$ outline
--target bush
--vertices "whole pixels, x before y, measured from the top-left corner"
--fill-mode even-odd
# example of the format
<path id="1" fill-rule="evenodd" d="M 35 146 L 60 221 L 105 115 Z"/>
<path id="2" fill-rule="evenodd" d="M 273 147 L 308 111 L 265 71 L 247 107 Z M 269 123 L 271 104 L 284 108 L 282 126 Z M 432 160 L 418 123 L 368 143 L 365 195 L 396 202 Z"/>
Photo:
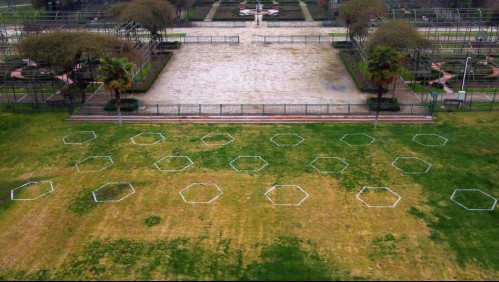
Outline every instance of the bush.
<path id="1" fill-rule="evenodd" d="M 162 219 L 160 216 L 154 215 L 152 215 L 148 217 L 144 220 L 145 225 L 149 227 L 151 227 L 160 223 Z"/>
<path id="2" fill-rule="evenodd" d="M 379 111 L 400 111 L 400 106 L 396 98 L 390 98 L 382 97 L 381 100 L 380 107 Z M 368 106 L 371 111 L 377 111 L 377 97 L 368 97 L 367 102 Z"/>
<path id="3" fill-rule="evenodd" d="M 349 41 L 333 41 L 333 47 L 337 49 L 348 49 L 352 48 L 352 43 Z"/>
<path id="4" fill-rule="evenodd" d="M 125 99 L 121 99 L 121 111 L 126 112 L 130 112 L 134 111 L 138 109 L 140 105 L 140 101 L 139 99 L 131 98 L 123 98 Z M 105 112 L 106 111 L 116 111 L 117 109 L 116 105 L 114 104 L 116 103 L 115 99 L 111 99 L 104 107 Z"/>
<path id="5" fill-rule="evenodd" d="M 157 47 L 157 48 L 162 50 L 171 49 L 179 49 L 181 45 L 182 44 L 178 41 L 175 41 L 171 42 L 160 42 Z"/>
<path id="6" fill-rule="evenodd" d="M 442 89 L 444 88 L 444 84 L 442 83 L 437 82 L 433 82 L 431 85 L 433 88 Z"/>

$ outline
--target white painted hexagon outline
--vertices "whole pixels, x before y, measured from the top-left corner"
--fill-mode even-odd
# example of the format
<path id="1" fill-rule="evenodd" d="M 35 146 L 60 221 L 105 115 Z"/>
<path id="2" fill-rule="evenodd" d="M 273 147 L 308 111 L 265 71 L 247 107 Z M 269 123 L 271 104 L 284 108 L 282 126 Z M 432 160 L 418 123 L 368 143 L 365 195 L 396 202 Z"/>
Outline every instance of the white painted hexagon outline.
<path id="1" fill-rule="evenodd" d="M 217 199 L 223 194 L 223 192 L 217 184 L 211 183 L 192 183 L 180 191 L 179 192 L 179 193 L 185 203 L 196 204 L 210 204 Z M 213 186 L 219 191 L 218 195 L 214 196 L 210 201 L 206 202 L 188 201 L 184 196 L 182 193 L 184 191 L 191 188 L 192 186 L 196 186 L 194 185 L 209 186 Z"/>
<path id="2" fill-rule="evenodd" d="M 163 134 L 158 132 L 142 132 L 130 138 L 133 144 L 138 145 L 151 145 L 156 144 L 164 140 L 165 140 L 165 138 Z M 161 138 L 160 139 L 154 142 L 150 143 L 141 143 L 135 142 L 134 138 L 141 136 L 142 135 L 157 135 Z"/>
<path id="3" fill-rule="evenodd" d="M 114 163 L 111 157 L 112 156 L 90 156 L 76 163 L 75 167 L 76 166 L 78 173 L 97 172 L 103 171 L 104 170 L 113 165 Z M 78 165 L 85 161 L 89 159 L 95 159 L 98 158 L 106 158 L 109 160 L 110 164 L 106 166 L 105 166 L 99 170 L 80 170 L 80 169 Z"/>
<path id="4" fill-rule="evenodd" d="M 232 168 L 237 172 L 258 172 L 267 166 L 268 166 L 268 162 L 265 161 L 262 157 L 258 156 L 239 156 L 237 157 L 229 163 Z M 259 168 L 255 170 L 243 170 L 237 169 L 235 165 L 233 163 L 240 159 L 241 158 L 253 158 L 258 159 L 263 162 L 263 165 Z"/>
<path id="5" fill-rule="evenodd" d="M 52 181 L 30 181 L 22 185 L 11 190 L 11 200 L 27 201 L 31 200 L 35 200 L 48 194 L 52 193 L 54 190 L 54 189 Z M 44 182 L 48 182 L 50 185 L 50 190 L 46 192 L 41 194 L 38 196 L 34 198 L 15 198 L 15 196 L 14 195 L 16 190 L 21 189 L 32 184 L 42 183 Z"/>
<path id="6" fill-rule="evenodd" d="M 154 166 L 161 172 L 179 172 L 183 171 L 188 168 L 194 164 L 190 157 L 186 156 L 166 156 L 162 158 L 154 163 Z M 182 169 L 164 170 L 159 167 L 158 164 L 158 163 L 167 158 L 184 158 L 188 160 L 189 164 L 188 164 L 184 167 Z"/>
<path id="7" fill-rule="evenodd" d="M 67 144 L 74 145 L 79 145 L 84 144 L 91 141 L 92 140 L 96 139 L 97 137 L 94 131 L 76 131 L 72 133 L 63 137 L 62 139 L 64 144 L 69 145 Z M 66 142 L 66 138 L 74 134 L 78 134 L 79 133 L 90 133 L 94 136 L 93 137 L 83 142 Z"/>
<path id="8" fill-rule="evenodd" d="M 211 133 L 209 134 L 204 136 L 200 139 L 205 145 L 210 146 L 224 146 L 234 141 L 235 139 L 233 136 L 227 133 Z M 230 140 L 224 143 L 212 143 L 210 144 L 206 143 L 204 139 L 208 138 L 212 136 L 216 136 L 218 135 L 223 135 L 229 137 Z"/>
<path id="9" fill-rule="evenodd" d="M 309 165 L 314 168 L 314 169 L 320 173 L 341 173 L 350 165 L 339 157 L 316 157 Z M 341 162 L 345 165 L 341 170 L 337 171 L 321 171 L 321 170 L 312 164 L 318 160 L 320 159 L 335 159 Z"/>
<path id="10" fill-rule="evenodd" d="M 306 200 L 309 196 L 309 194 L 303 189 L 300 186 L 296 185 L 275 185 L 272 187 L 264 194 L 271 203 L 276 206 L 298 206 Z M 304 198 L 297 203 L 295 204 L 283 204 L 277 203 L 272 200 L 268 194 L 272 191 L 272 190 L 277 189 L 280 187 L 295 187 L 299 189 L 305 196 Z"/>
<path id="11" fill-rule="evenodd" d="M 302 143 L 305 139 L 305 138 L 296 133 L 278 133 L 276 134 L 270 138 L 270 141 L 279 147 L 293 147 L 298 145 Z M 273 139 L 281 135 L 286 135 L 288 136 L 293 135 L 299 138 L 301 140 L 294 144 L 281 144 L 274 140 Z"/>
<path id="12" fill-rule="evenodd" d="M 346 134 L 339 140 L 349 145 L 350 146 L 360 146 L 369 145 L 373 143 L 376 139 L 373 137 L 367 134 L 363 133 L 355 133 L 351 134 Z M 351 144 L 344 140 L 342 139 L 350 135 L 363 135 L 372 140 L 368 143 L 367 144 L 363 144 L 357 145 Z"/>
<path id="13" fill-rule="evenodd" d="M 387 187 L 380 187 L 368 186 L 364 186 L 361 190 L 356 196 L 356 198 L 370 208 L 393 208 L 398 204 L 402 197 L 398 194 L 389 188 Z M 393 205 L 389 206 L 372 206 L 370 205 L 360 197 L 363 192 L 369 189 L 383 189 L 388 190 L 388 191 L 396 196 L 397 196 L 397 200 L 395 201 Z"/>
<path id="14" fill-rule="evenodd" d="M 494 210 L 497 204 L 497 199 L 490 195 L 486 193 L 479 189 L 455 189 L 453 193 L 450 198 L 452 202 L 453 201 L 454 202 L 465 209 L 471 211 L 489 211 Z M 455 193 L 459 191 L 478 192 L 479 192 L 490 198 L 494 200 L 494 202 L 491 208 L 487 209 L 474 209 L 466 207 L 465 205 L 454 199 Z"/>
<path id="15" fill-rule="evenodd" d="M 448 139 L 440 135 L 436 134 L 415 134 L 411 141 L 413 141 L 421 145 L 431 147 L 437 147 L 446 145 L 446 144 L 448 141 Z M 417 140 L 418 135 L 419 136 L 434 136 L 443 140 L 445 141 L 443 143 L 439 145 L 431 144 L 425 144 Z"/>
<path id="16" fill-rule="evenodd" d="M 135 190 L 131 182 L 109 182 L 92 191 L 93 199 L 94 197 L 94 202 L 119 202 L 127 198 L 135 193 Z M 108 185 L 111 184 L 128 184 L 132 192 L 117 200 L 99 200 L 97 199 L 97 195 L 94 193 L 102 189 Z"/>
<path id="17" fill-rule="evenodd" d="M 428 173 L 432 166 L 431 164 L 418 157 L 398 157 L 392 162 L 392 166 L 406 174 L 424 174 Z M 428 166 L 426 170 L 424 171 L 405 171 L 394 164 L 400 159 L 416 159 L 424 163 Z"/>

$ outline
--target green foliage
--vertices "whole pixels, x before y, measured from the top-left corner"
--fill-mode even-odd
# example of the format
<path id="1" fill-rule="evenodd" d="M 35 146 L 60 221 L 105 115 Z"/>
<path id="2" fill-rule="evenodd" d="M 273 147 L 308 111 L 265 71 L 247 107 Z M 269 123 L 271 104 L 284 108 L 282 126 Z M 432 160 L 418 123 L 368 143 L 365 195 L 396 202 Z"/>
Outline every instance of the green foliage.
<path id="1" fill-rule="evenodd" d="M 160 216 L 156 215 L 152 215 L 148 217 L 144 220 L 145 225 L 149 227 L 151 227 L 157 225 L 161 222 L 162 218 Z"/>
<path id="2" fill-rule="evenodd" d="M 383 22 L 373 34 L 368 37 L 368 52 L 372 52 L 377 46 L 385 46 L 390 47 L 398 51 L 403 51 L 409 49 L 413 49 L 429 47 L 431 43 L 420 33 L 419 33 L 415 27 L 406 21 L 400 20 L 388 20 L 390 21 Z"/>
<path id="3" fill-rule="evenodd" d="M 371 81 L 379 87 L 381 87 L 393 81 L 399 74 L 401 70 L 401 54 L 392 48 L 388 47 L 378 46 L 368 55 L 368 70 L 371 75 Z"/>
<path id="4" fill-rule="evenodd" d="M 143 93 L 148 91 L 155 81 L 161 72 L 167 64 L 173 55 L 173 54 L 174 53 L 169 51 L 164 54 L 158 55 L 157 57 L 152 60 L 153 64 L 153 66 L 151 70 L 140 84 L 135 86 L 132 90 L 134 92 Z"/>
<path id="5" fill-rule="evenodd" d="M 396 98 L 390 98 L 382 97 L 379 110 L 382 111 L 400 111 L 400 106 Z M 377 111 L 377 97 L 368 97 L 367 102 L 369 109 L 373 111 Z"/>
<path id="6" fill-rule="evenodd" d="M 125 99 L 121 99 L 121 111 L 128 112 L 134 111 L 138 109 L 140 105 L 140 100 L 135 98 L 127 98 Z M 112 99 L 108 101 L 104 107 L 105 112 L 106 111 L 115 111 L 117 110 L 116 103 L 115 99 Z"/>
<path id="7" fill-rule="evenodd" d="M 152 35 L 156 35 L 159 31 L 172 25 L 175 15 L 175 7 L 167 1 L 163 0 L 158 1 L 154 0 L 134 0 L 130 2 L 116 5 L 110 8 L 109 12 L 115 16 L 121 21 L 136 21 L 144 28 L 150 31 Z"/>
<path id="8" fill-rule="evenodd" d="M 375 18 L 378 16 L 384 16 L 385 10 L 382 0 L 350 0 L 348 1 L 343 1 L 340 5 L 340 17 L 342 18 L 349 28 L 350 37 L 355 36 L 366 36 L 368 27 L 371 23 L 371 18 Z"/>
<path id="9" fill-rule="evenodd" d="M 61 66 L 70 70 L 76 64 L 83 53 L 87 53 L 96 56 L 102 56 L 116 53 L 116 50 L 121 50 L 122 46 L 126 46 L 124 55 L 131 59 L 135 59 L 136 55 L 134 47 L 129 43 L 118 38 L 112 35 L 81 32 L 55 31 L 55 32 L 30 35 L 18 43 L 22 54 L 36 61 L 47 61 L 57 66 Z"/>

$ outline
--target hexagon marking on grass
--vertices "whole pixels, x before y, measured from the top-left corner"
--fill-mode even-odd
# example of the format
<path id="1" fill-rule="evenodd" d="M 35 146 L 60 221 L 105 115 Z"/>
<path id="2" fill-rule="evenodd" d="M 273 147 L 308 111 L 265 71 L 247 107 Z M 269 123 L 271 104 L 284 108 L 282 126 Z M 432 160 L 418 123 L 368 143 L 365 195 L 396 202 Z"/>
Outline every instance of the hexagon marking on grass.
<path id="1" fill-rule="evenodd" d="M 278 133 L 271 137 L 270 140 L 272 142 L 276 145 L 280 147 L 293 147 L 298 145 L 304 141 L 305 140 L 303 137 L 296 133 Z M 290 137 L 291 141 L 281 140 L 278 139 L 285 139 Z"/>
<path id="2" fill-rule="evenodd" d="M 94 131 L 76 131 L 62 138 L 64 144 L 79 145 L 84 144 L 91 141 L 92 140 L 96 139 L 97 137 Z M 79 142 L 73 142 L 69 139 L 74 138 L 78 138 L 76 137 L 84 138 Z"/>
<path id="3" fill-rule="evenodd" d="M 398 204 L 401 199 L 401 196 L 389 188 L 387 187 L 372 187 L 366 186 L 361 189 L 361 190 L 356 196 L 357 199 L 370 208 L 393 208 Z M 362 194 L 369 190 L 370 189 L 382 189 L 387 191 L 392 194 L 396 197 L 396 200 L 390 205 L 371 205 L 365 200 L 361 198 Z"/>
<path id="4" fill-rule="evenodd" d="M 80 173 L 93 172 L 99 172 L 104 170 L 113 165 L 114 163 L 111 157 L 112 156 L 90 156 L 76 163 L 76 167 L 78 172 Z M 101 164 L 103 165 L 99 168 L 101 169 L 88 170 L 83 169 L 85 168 L 81 168 L 82 164 L 84 164 L 86 162 L 90 162 L 96 159 L 102 159 L 106 160 L 107 164 Z"/>
<path id="5" fill-rule="evenodd" d="M 239 156 L 230 162 L 230 166 L 237 172 L 258 172 L 267 166 L 268 164 L 264 159 L 259 156 Z M 240 160 L 244 160 L 244 159 L 248 160 L 252 159 L 253 161 L 251 162 L 255 163 L 255 168 L 253 169 L 246 169 L 238 168 L 238 163 Z"/>
<path id="6" fill-rule="evenodd" d="M 154 165 L 159 171 L 164 172 L 179 172 L 183 171 L 189 167 L 193 165 L 193 161 L 187 156 L 165 156 L 159 160 L 154 163 Z M 173 164 L 173 167 L 162 167 L 166 164 L 160 164 L 165 160 L 169 160 L 167 159 L 176 160 L 182 160 L 180 161 L 185 163 L 183 164 Z"/>
<path id="7" fill-rule="evenodd" d="M 205 145 L 210 146 L 224 146 L 234 141 L 235 139 L 233 136 L 227 133 L 211 133 L 205 136 L 204 136 L 200 139 Z M 221 137 L 222 141 L 210 141 L 210 139 L 216 139 Z"/>
<path id="8" fill-rule="evenodd" d="M 424 174 L 428 173 L 432 165 L 429 163 L 423 160 L 418 157 L 398 157 L 392 162 L 392 166 L 406 174 Z M 404 168 L 406 169 L 399 167 L 404 164 L 402 164 L 398 162 L 403 162 L 417 164 L 421 165 L 421 169 L 415 169 L 411 170 L 408 168 Z"/>
<path id="9" fill-rule="evenodd" d="M 375 140 L 375 138 L 367 134 L 363 133 L 355 133 L 351 134 L 346 134 L 339 140 L 349 145 L 350 146 L 359 146 L 368 145 L 372 144 Z M 360 138 L 365 139 L 359 144 L 352 144 L 352 138 L 356 138 L 351 136 L 365 136 Z M 350 142 L 349 140 L 350 138 Z"/>
<path id="10" fill-rule="evenodd" d="M 217 184 L 209 183 L 192 183 L 185 188 L 179 191 L 179 193 L 184 201 L 185 203 L 196 204 L 210 204 L 217 199 L 223 194 L 223 192 Z M 208 199 L 201 199 L 189 198 L 191 197 L 183 194 L 186 194 L 188 190 L 192 190 L 193 189 L 210 189 L 210 193 L 213 195 Z"/>
<path id="11" fill-rule="evenodd" d="M 264 194 L 271 203 L 276 206 L 298 206 L 306 200 L 309 196 L 309 194 L 303 189 L 300 186 L 296 185 L 275 185 L 271 188 Z M 291 192 L 287 192 L 289 193 L 300 193 L 304 196 L 301 199 L 294 203 L 288 202 L 279 202 L 276 200 L 272 199 L 271 195 L 269 195 L 274 189 L 277 193 L 277 191 L 282 191 L 286 190 Z M 293 188 L 296 192 L 292 191 Z"/>
<path id="12" fill-rule="evenodd" d="M 102 186 L 92 191 L 92 194 L 95 202 L 119 202 L 127 198 L 136 192 L 131 182 L 108 182 Z M 129 192 L 124 194 L 120 198 L 116 199 L 99 199 L 97 192 L 101 191 L 101 192 L 112 189 L 113 188 L 109 186 L 112 185 L 124 185 Z M 111 198 L 115 195 L 110 195 Z"/>
<path id="13" fill-rule="evenodd" d="M 341 159 L 337 157 L 316 157 L 309 165 L 320 173 L 342 173 L 349 165 L 348 163 Z M 334 163 L 338 164 L 342 167 L 334 170 L 330 170 L 327 168 L 323 168 L 322 165 L 326 165 Z"/>
<path id="14" fill-rule="evenodd" d="M 444 137 L 437 134 L 415 134 L 411 141 L 413 141 L 421 145 L 430 147 L 445 146 L 448 141 L 448 139 Z M 426 140 L 420 140 L 424 138 L 428 139 Z M 430 139 L 432 140 L 427 140 Z"/>
<path id="15" fill-rule="evenodd" d="M 166 139 L 165 138 L 161 133 L 149 132 L 143 132 L 130 138 L 133 144 L 140 145 L 152 145 L 160 142 Z M 156 136 L 155 139 L 157 140 L 147 143 L 134 140 L 141 137 L 142 136 Z"/>
<path id="16" fill-rule="evenodd" d="M 31 181 L 22 185 L 11 190 L 11 200 L 17 200 L 24 201 L 35 200 L 51 193 L 55 190 L 54 189 L 52 181 Z M 19 191 L 24 188 L 34 184 L 38 184 L 39 183 L 48 183 L 48 187 L 49 187 L 48 191 L 42 193 L 36 196 L 28 198 L 24 197 L 23 198 L 19 197 L 16 197 L 16 192 Z"/>
<path id="17" fill-rule="evenodd" d="M 455 189 L 453 193 L 450 198 L 451 200 L 460 206 L 467 210 L 472 211 L 490 211 L 495 209 L 497 203 L 497 199 L 479 189 Z M 479 194 L 479 196 L 487 198 L 488 201 L 490 201 L 490 207 L 470 207 L 471 203 L 465 203 L 461 202 L 457 199 L 455 198 L 460 195 L 458 194 L 463 194 L 465 193 L 470 195 L 473 194 Z"/>

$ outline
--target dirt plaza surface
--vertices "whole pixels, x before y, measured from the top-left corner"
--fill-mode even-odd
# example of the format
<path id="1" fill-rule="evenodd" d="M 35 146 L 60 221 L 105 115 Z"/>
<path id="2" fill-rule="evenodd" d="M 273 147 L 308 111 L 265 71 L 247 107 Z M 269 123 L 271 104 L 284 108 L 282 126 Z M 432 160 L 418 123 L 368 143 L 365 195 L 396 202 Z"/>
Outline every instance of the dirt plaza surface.
<path id="1" fill-rule="evenodd" d="M 254 42 L 257 35 L 305 35 L 309 36 L 316 35 L 327 37 L 327 33 L 333 31 L 333 28 L 268 28 L 264 26 L 256 27 L 254 24 L 245 28 L 176 28 L 167 31 L 170 33 L 187 33 L 187 36 L 239 36 L 240 44 L 184 44 L 179 50 L 175 50 L 174 56 L 162 72 L 149 92 L 138 96 L 144 103 L 155 104 L 170 104 L 174 103 L 187 104 L 257 104 L 261 103 L 270 104 L 295 104 L 358 103 L 365 102 L 367 95 L 358 91 L 353 81 L 342 63 L 337 51 L 328 43 L 296 44 L 258 43 Z"/>

